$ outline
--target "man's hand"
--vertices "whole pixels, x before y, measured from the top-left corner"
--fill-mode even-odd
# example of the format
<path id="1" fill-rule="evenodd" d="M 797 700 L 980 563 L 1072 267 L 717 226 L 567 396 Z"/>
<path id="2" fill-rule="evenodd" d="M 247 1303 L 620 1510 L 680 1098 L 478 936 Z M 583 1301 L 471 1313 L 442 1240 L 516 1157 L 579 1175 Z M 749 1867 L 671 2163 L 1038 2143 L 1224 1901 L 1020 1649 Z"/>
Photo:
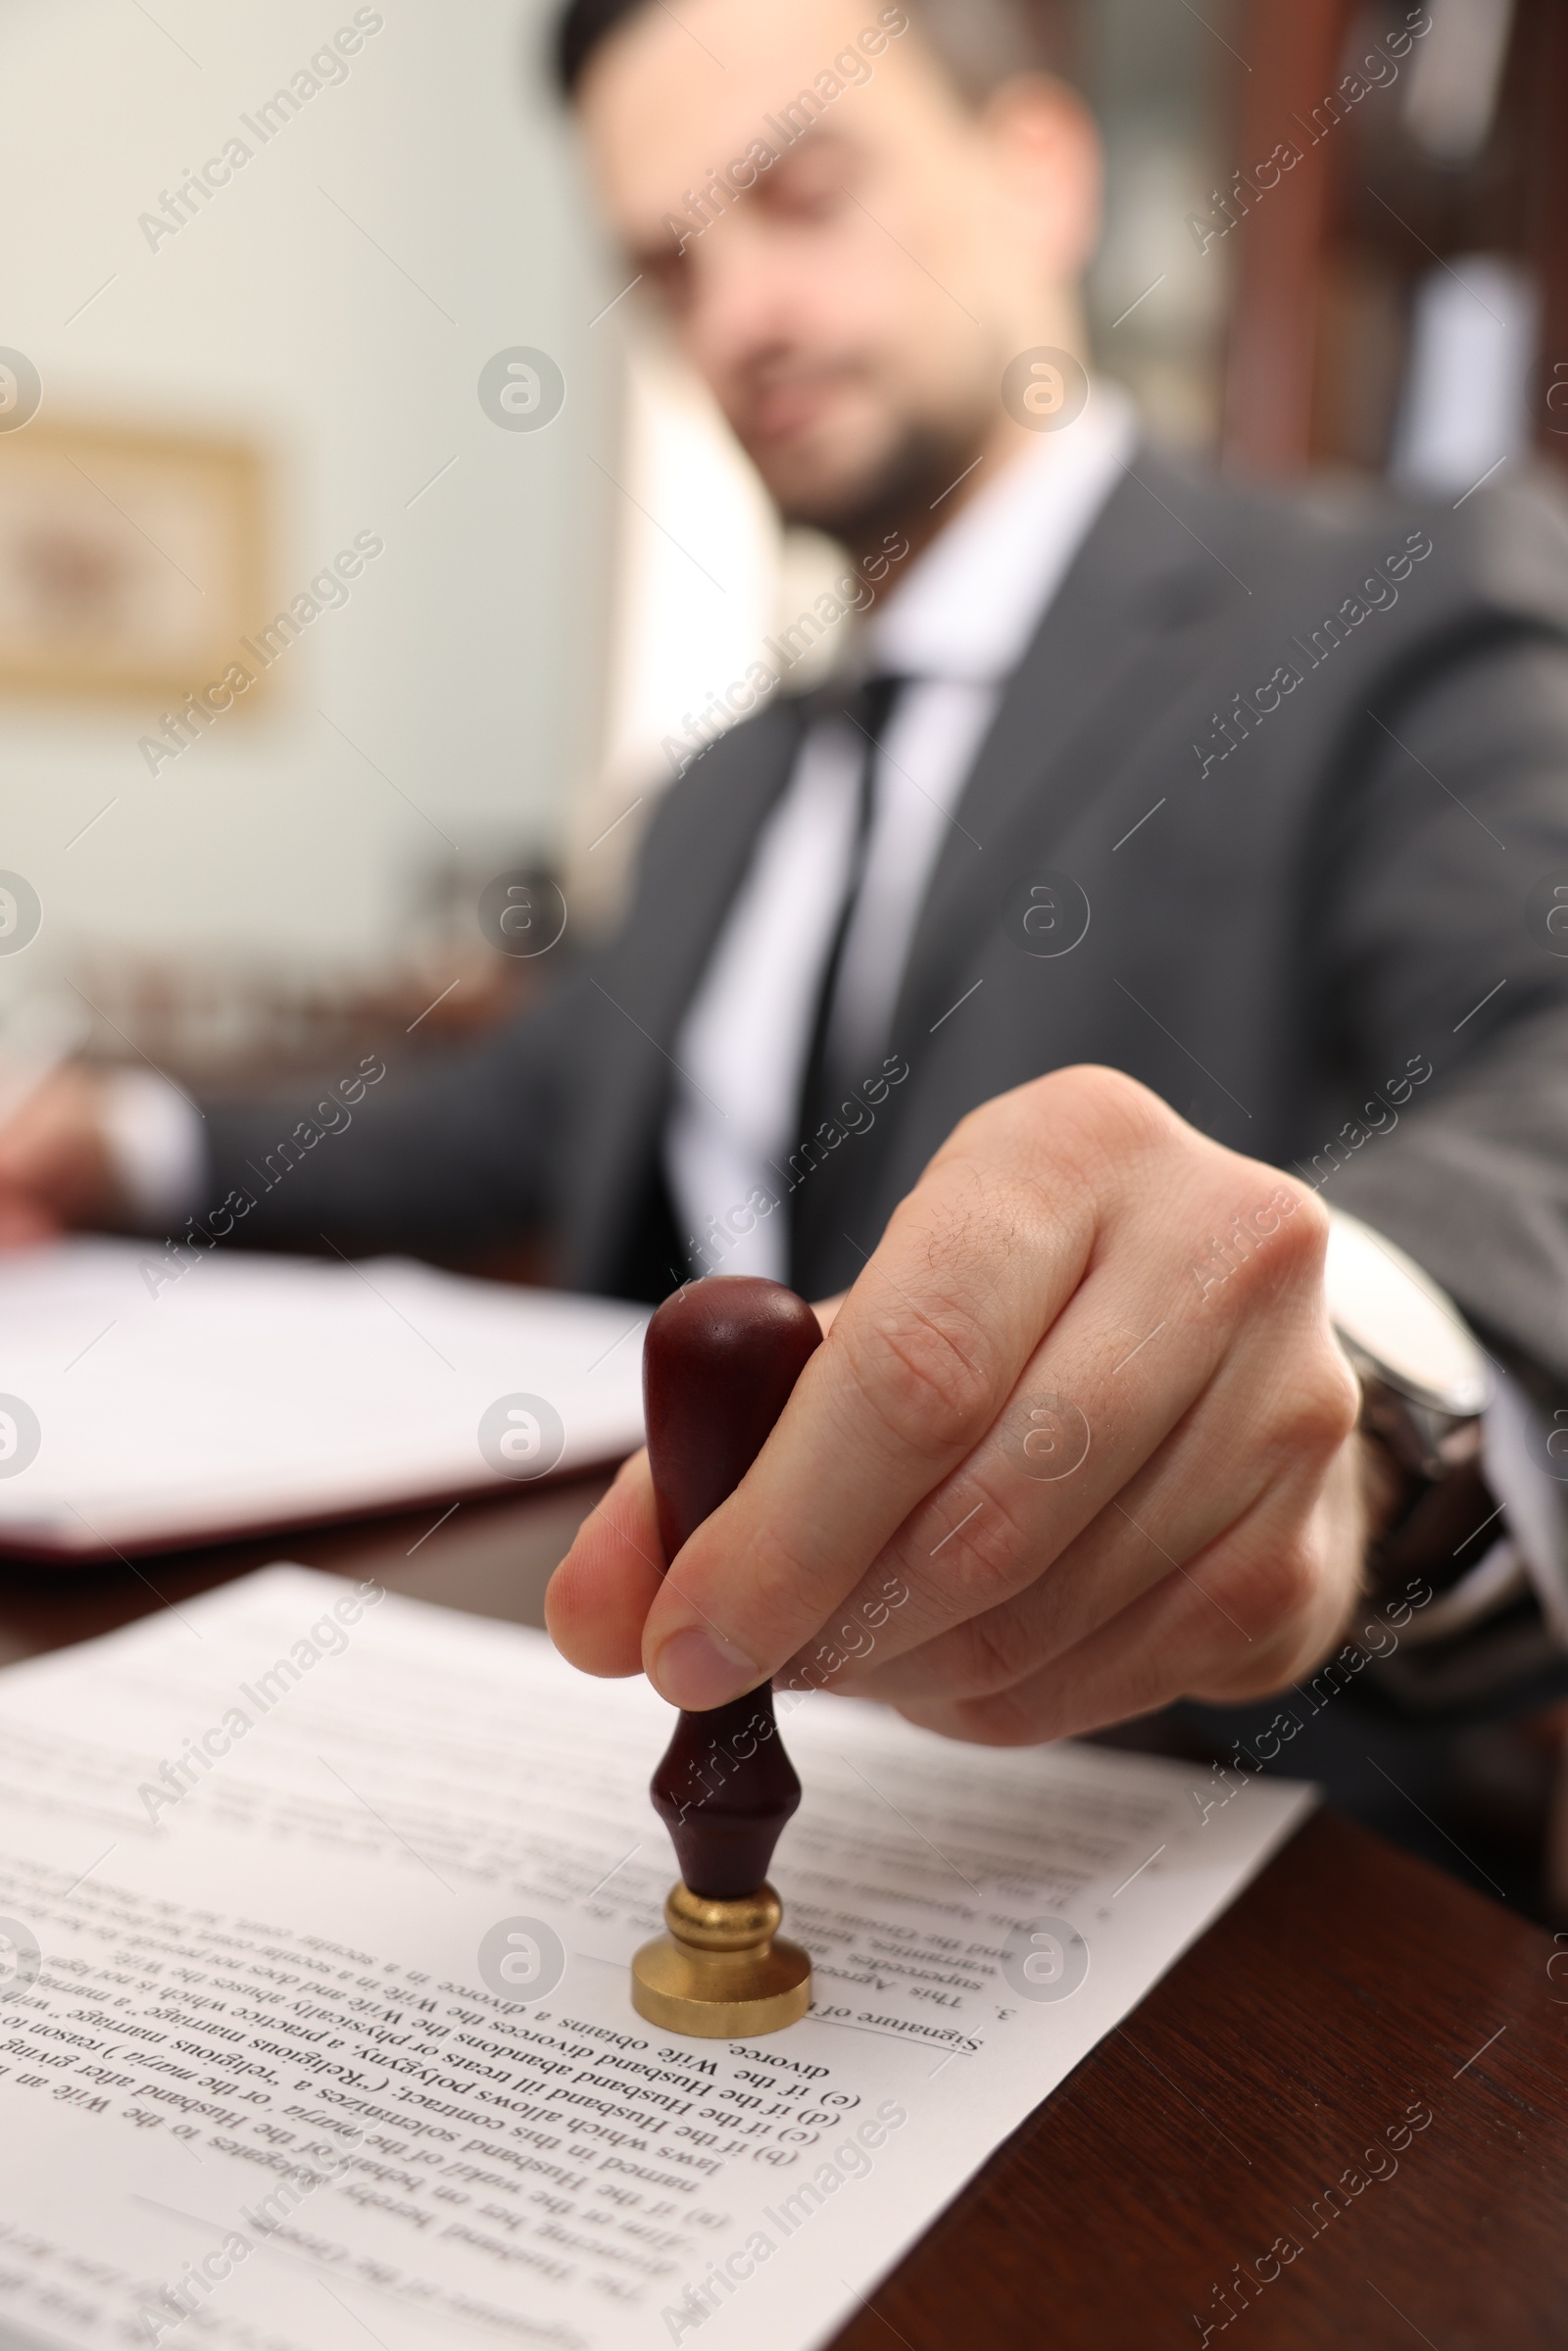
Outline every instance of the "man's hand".
<path id="1" fill-rule="evenodd" d="M 24 1246 L 53 1236 L 69 1225 L 111 1223 L 122 1209 L 115 1185 L 103 1120 L 101 1084 L 91 1071 L 68 1063 L 36 1088 L 0 1131 L 0 1249 Z"/>
<path id="2" fill-rule="evenodd" d="M 988 1103 L 962 1121 L 890 1222 L 752 1471 L 662 1574 L 647 1456 L 630 1460 L 551 1583 L 548 1623 L 564 1653 L 589 1672 L 646 1672 L 670 1702 L 705 1710 L 772 1677 L 885 1699 L 913 1721 L 958 1739 L 1004 1744 L 1047 1740 L 1141 1714 L 1186 1694 L 1223 1703 L 1268 1693 L 1313 1668 L 1334 1644 L 1356 1598 L 1367 1522 L 1355 1430 L 1357 1385 L 1328 1327 L 1321 1282 L 1327 1219 L 1304 1188 L 1201 1137 L 1130 1078 L 1083 1066 L 1054 1074 Z"/>

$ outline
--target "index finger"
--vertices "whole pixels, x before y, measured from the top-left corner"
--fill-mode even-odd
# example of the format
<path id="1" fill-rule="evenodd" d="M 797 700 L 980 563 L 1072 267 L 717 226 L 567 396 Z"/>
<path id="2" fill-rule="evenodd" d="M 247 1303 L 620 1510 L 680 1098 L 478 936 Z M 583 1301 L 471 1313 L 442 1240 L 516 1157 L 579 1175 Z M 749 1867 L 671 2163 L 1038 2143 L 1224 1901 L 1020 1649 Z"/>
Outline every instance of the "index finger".
<path id="1" fill-rule="evenodd" d="M 895 1215 L 746 1479 L 681 1549 L 649 1612 L 642 1642 L 645 1671 L 670 1703 L 704 1711 L 759 1686 L 790 1658 L 854 1586 L 910 1511 L 985 1436 L 1046 1330 L 1077 1288 L 1092 1253 L 1097 1219 L 1091 1189 L 1061 1164 L 1042 1165 L 1038 1120 L 1022 1120 L 1006 1097 L 964 1123 Z"/>

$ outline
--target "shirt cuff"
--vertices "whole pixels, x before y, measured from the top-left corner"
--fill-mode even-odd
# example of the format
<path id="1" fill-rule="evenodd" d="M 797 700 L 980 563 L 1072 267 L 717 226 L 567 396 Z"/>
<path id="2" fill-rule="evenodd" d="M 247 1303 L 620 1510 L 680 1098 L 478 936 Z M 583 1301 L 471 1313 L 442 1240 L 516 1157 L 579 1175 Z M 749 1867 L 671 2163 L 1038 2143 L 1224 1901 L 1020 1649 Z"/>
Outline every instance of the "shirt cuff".
<path id="1" fill-rule="evenodd" d="M 113 1176 L 138 1223 L 152 1229 L 174 1222 L 197 1209 L 210 1183 L 210 1159 L 201 1113 L 173 1082 L 148 1069 L 108 1070 L 103 1077 L 102 1121 Z"/>

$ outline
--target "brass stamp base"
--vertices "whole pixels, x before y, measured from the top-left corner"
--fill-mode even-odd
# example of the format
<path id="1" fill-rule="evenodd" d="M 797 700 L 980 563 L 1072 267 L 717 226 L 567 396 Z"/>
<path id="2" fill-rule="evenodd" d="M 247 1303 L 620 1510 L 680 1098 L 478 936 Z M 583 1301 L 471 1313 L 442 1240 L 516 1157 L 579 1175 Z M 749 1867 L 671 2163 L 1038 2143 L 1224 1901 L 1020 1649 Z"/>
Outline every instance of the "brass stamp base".
<path id="1" fill-rule="evenodd" d="M 806 1951 L 776 1935 L 783 1910 L 771 1886 L 764 1885 L 756 1895 L 733 1900 L 705 1900 L 678 1882 L 666 1900 L 664 1914 L 669 1933 L 641 1947 L 633 1959 L 631 1992 L 636 2013 L 666 2032 L 701 2037 L 747 2038 L 781 2029 L 807 2015 L 811 1999 L 810 1962 Z"/>

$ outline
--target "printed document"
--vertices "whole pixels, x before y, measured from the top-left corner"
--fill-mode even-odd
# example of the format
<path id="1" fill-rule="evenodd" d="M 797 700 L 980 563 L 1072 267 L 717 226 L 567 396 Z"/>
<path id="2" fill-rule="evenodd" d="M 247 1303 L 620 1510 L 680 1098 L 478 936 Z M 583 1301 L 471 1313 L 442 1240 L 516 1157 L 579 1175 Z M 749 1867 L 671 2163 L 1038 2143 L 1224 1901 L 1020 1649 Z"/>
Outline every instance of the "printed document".
<path id="1" fill-rule="evenodd" d="M 1309 1811 L 1310 1788 L 1078 1745 L 996 1751 L 948 1743 L 863 1702 L 781 1692 L 780 1721 L 806 1791 L 773 1867 L 788 1932 L 812 1954 L 815 2006 L 803 2022 L 748 2043 L 666 2036 L 633 2012 L 627 1963 L 660 1926 L 674 1860 L 646 1789 L 674 1717 L 644 1682 L 593 1683 L 567 1668 L 541 1636 L 280 1565 L 120 1632 L 0 1674 L 0 2342 L 29 2351 L 349 2351 L 516 2346 L 518 2351 L 801 2351 L 829 2340 L 989 2155 L 1134 2006 Z"/>
<path id="2" fill-rule="evenodd" d="M 337 1261 L 82 1238 L 0 1257 L 0 1549 L 89 1555 L 287 1527 L 615 1460 L 641 1443 L 640 1359 L 648 1308 L 460 1277 L 407 1260 Z"/>

